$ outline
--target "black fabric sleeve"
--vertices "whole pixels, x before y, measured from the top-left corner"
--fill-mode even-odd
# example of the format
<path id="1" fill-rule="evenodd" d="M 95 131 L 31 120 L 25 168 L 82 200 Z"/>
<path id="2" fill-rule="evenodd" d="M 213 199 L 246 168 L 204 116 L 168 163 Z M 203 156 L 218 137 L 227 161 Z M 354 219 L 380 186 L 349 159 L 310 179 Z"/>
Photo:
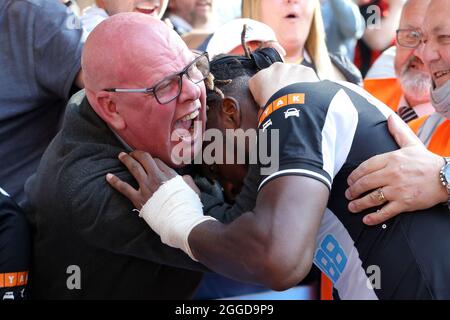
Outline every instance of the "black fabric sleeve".
<path id="1" fill-rule="evenodd" d="M 221 222 L 227 224 L 231 222 L 242 214 L 251 210 L 255 207 L 259 177 L 258 173 L 259 169 L 257 165 L 250 165 L 248 173 L 246 177 L 242 188 L 233 205 L 231 205 L 225 202 L 222 197 L 215 195 L 210 192 L 203 191 L 200 196 L 203 206 L 204 214 L 212 216 Z"/>
<path id="2" fill-rule="evenodd" d="M 295 175 L 306 176 L 322 182 L 331 190 L 334 176 L 343 164 L 350 150 L 357 123 L 358 115 L 351 101 L 339 85 L 329 81 L 309 83 L 297 83 L 284 88 L 272 96 L 260 118 L 258 139 L 261 173 L 259 189 L 271 180 L 278 177 L 288 175 Z M 268 145 L 267 150 L 271 160 L 270 164 L 264 164 L 261 156 L 264 152 L 264 144 Z"/>
<path id="3" fill-rule="evenodd" d="M 25 290 L 28 279 L 28 275 L 30 263 L 31 249 L 31 244 L 28 224 L 22 211 L 16 203 L 6 195 L 2 194 L 0 189 L 0 300 L 21 300 L 26 298 L 26 294 Z"/>
<path id="4" fill-rule="evenodd" d="M 181 250 L 173 248 L 162 243 L 160 238 L 138 215 L 130 201 L 112 188 L 106 181 L 105 176 L 109 171 L 136 188 L 136 183 L 130 173 L 115 159 L 97 159 L 93 165 L 91 156 L 77 160 L 60 172 L 53 173 L 50 165 L 41 170 L 34 176 L 27 181 L 26 188 L 30 200 L 28 209 L 32 214 L 33 225 L 41 226 L 41 228 L 47 228 L 53 224 L 63 226 L 67 224 L 86 245 L 113 253 L 132 257 L 163 265 L 196 271 L 209 271 L 206 267 L 194 261 Z M 40 186 L 48 186 L 47 190 L 40 190 Z M 65 219 L 65 222 L 53 221 L 53 219 Z M 54 218 L 49 213 L 58 213 Z M 52 183 L 48 183 L 49 177 L 53 179 Z M 42 160 L 46 162 L 46 154 Z"/>

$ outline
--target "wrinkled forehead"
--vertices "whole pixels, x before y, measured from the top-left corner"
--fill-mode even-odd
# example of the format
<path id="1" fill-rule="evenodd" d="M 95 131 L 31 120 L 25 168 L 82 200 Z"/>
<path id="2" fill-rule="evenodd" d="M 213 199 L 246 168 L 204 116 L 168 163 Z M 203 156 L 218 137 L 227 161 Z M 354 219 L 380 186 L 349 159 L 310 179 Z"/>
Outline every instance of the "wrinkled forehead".
<path id="1" fill-rule="evenodd" d="M 446 0 L 434 0 L 430 2 L 430 4 L 426 12 L 424 23 L 424 31 L 428 34 L 437 34 L 441 32 L 450 32 L 450 21 L 449 17 L 450 7 L 450 1 Z"/>
<path id="2" fill-rule="evenodd" d="M 176 60 L 185 55 L 190 53 L 190 51 L 186 45 L 180 37 L 176 32 L 167 28 L 161 28 L 161 30 L 156 30 L 149 38 L 149 49 L 157 56 L 166 56 L 171 59 L 175 59 Z"/>
<path id="3" fill-rule="evenodd" d="M 411 0 L 407 2 L 403 8 L 401 17 L 400 24 L 402 28 L 412 28 L 410 27 L 418 28 L 422 27 L 426 12 L 430 2 L 430 0 Z"/>
<path id="4" fill-rule="evenodd" d="M 125 53 L 129 58 L 124 60 L 124 68 L 129 70 L 131 67 L 135 72 L 136 76 L 142 75 L 147 77 L 151 74 L 153 78 L 163 77 L 173 73 L 181 71 L 187 64 L 193 60 L 193 54 L 179 36 L 172 30 L 163 25 L 159 25 L 151 29 L 151 32 L 143 33 L 130 39 L 128 45 L 125 45 Z"/>

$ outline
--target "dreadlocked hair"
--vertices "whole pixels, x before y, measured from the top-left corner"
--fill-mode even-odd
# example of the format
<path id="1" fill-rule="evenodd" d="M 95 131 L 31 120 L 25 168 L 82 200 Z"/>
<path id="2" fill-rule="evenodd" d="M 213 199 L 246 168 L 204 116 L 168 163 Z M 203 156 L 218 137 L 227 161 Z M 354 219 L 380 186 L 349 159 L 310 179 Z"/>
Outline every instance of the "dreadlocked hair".
<path id="1" fill-rule="evenodd" d="M 223 93 L 230 84 L 237 83 L 239 78 L 244 77 L 251 77 L 258 72 L 258 68 L 252 59 L 244 56 L 220 55 L 211 61 L 210 66 L 210 74 L 205 82 L 207 90 L 207 105 L 211 108 L 220 104 L 221 100 L 225 97 Z"/>
<path id="2" fill-rule="evenodd" d="M 205 81 L 207 92 L 207 106 L 216 106 L 225 97 L 223 91 L 226 86 L 232 83 L 236 79 L 245 76 L 251 77 L 258 71 L 257 67 L 251 56 L 251 52 L 248 47 L 245 39 L 248 28 L 246 24 L 244 24 L 241 36 L 241 44 L 244 50 L 245 56 L 237 56 L 222 54 L 213 59 L 210 64 L 210 73 Z"/>

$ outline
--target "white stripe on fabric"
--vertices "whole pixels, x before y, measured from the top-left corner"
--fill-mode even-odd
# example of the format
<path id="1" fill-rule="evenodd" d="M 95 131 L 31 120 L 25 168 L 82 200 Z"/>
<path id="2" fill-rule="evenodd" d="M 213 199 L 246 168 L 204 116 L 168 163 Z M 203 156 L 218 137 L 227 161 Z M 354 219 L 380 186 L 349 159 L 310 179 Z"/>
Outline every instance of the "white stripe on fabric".
<path id="1" fill-rule="evenodd" d="M 0 193 L 8 197 L 10 197 L 8 193 L 4 190 L 1 188 L 0 189 Z"/>
<path id="2" fill-rule="evenodd" d="M 261 183 L 258 188 L 258 192 L 264 184 L 268 181 L 280 175 L 300 173 L 301 174 L 313 176 L 324 182 L 330 189 L 331 191 L 331 181 L 329 181 L 329 179 L 322 175 L 313 171 L 302 169 L 285 169 L 287 170 L 282 170 L 272 174 L 264 179 Z"/>
<path id="3" fill-rule="evenodd" d="M 357 93 L 363 97 L 370 103 L 376 106 L 380 112 L 384 115 L 386 119 L 391 115 L 396 113 L 390 108 L 382 102 L 373 96 L 364 89 L 363 88 L 351 83 L 343 81 L 334 81 L 337 83 L 348 88 Z"/>
<path id="4" fill-rule="evenodd" d="M 323 168 L 330 176 L 332 180 L 342 167 L 346 160 L 351 148 L 358 123 L 358 111 L 345 91 L 341 89 L 336 94 L 330 103 L 322 131 L 322 146 Z"/>

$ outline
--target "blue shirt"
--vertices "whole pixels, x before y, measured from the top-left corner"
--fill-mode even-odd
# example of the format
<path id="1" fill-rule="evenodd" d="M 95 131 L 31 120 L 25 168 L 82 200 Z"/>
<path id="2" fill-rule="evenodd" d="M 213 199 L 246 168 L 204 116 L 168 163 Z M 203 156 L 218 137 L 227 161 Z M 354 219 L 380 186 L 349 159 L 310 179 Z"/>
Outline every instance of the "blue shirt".
<path id="1" fill-rule="evenodd" d="M 74 22 L 76 18 L 70 10 L 55 0 L 5 0 L 0 2 L 0 45 L 2 53 L 0 59 L 0 183 L 9 194 L 19 203 L 24 197 L 23 186 L 27 178 L 36 171 L 42 154 L 58 130 L 59 123 L 76 76 L 80 70 L 82 45 L 81 41 L 82 31 Z"/>

